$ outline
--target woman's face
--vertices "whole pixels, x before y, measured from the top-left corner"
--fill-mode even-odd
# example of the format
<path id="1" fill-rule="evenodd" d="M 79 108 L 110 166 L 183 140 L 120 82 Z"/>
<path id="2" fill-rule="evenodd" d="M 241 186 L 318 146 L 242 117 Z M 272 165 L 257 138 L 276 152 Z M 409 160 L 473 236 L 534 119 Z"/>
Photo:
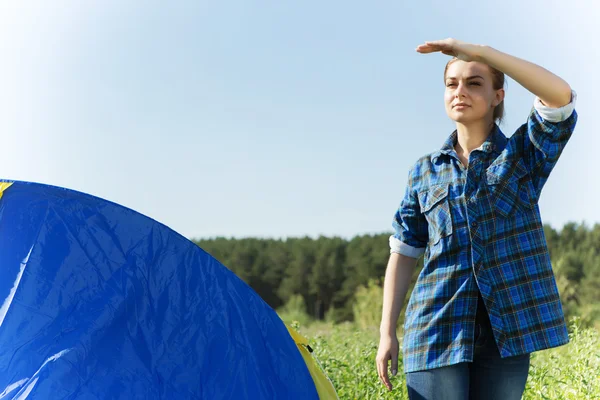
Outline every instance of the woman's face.
<path id="1" fill-rule="evenodd" d="M 486 64 L 475 62 L 466 62 L 459 60 L 452 63 L 448 68 L 445 78 L 445 106 L 447 114 L 452 120 L 462 123 L 468 123 L 485 119 L 493 120 L 493 108 L 499 104 L 504 97 L 504 89 L 493 90 L 492 74 Z"/>

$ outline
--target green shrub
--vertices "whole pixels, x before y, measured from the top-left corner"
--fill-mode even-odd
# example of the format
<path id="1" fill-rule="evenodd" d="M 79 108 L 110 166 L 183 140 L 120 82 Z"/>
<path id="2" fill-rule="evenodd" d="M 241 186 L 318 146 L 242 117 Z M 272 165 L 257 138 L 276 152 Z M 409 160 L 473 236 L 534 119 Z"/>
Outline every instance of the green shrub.
<path id="1" fill-rule="evenodd" d="M 276 311 L 280 318 L 286 323 L 291 324 L 295 322 L 301 326 L 305 326 L 310 325 L 313 321 L 306 311 L 306 305 L 304 300 L 301 295 L 292 295 L 288 301 L 285 305 L 278 309 Z"/>
<path id="2" fill-rule="evenodd" d="M 361 285 L 357 289 L 355 295 L 355 301 L 353 305 L 354 322 L 362 329 L 368 329 L 378 327 L 381 321 L 383 297 L 383 289 L 376 280 L 370 279 L 366 287 Z"/>
<path id="3" fill-rule="evenodd" d="M 383 297 L 383 288 L 378 280 L 370 279 L 366 287 L 361 284 L 357 289 L 355 295 L 355 300 L 353 306 L 353 311 L 354 321 L 359 328 L 367 330 L 374 330 L 378 332 L 382 317 Z M 397 329 L 401 331 L 408 297 L 407 297 L 397 322 Z"/>

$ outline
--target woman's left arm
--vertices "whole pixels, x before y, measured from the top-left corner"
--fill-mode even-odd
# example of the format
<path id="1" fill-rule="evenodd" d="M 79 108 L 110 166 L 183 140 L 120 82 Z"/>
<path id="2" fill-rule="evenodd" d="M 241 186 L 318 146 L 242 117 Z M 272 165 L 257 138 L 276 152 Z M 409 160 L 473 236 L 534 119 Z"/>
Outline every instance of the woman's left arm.
<path id="1" fill-rule="evenodd" d="M 539 98 L 545 106 L 552 108 L 559 108 L 570 103 L 571 101 L 572 90 L 568 83 L 561 78 L 551 72 L 540 66 L 530 62 L 502 52 L 488 46 L 480 46 L 479 51 L 479 61 L 489 65 L 505 73 Z"/>
<path id="2" fill-rule="evenodd" d="M 489 46 L 466 43 L 452 38 L 442 40 L 427 42 L 423 45 L 418 46 L 416 50 L 421 53 L 441 52 L 447 55 L 454 56 L 465 61 L 477 61 L 490 65 L 509 76 L 539 98 L 546 107 L 553 108 L 559 108 L 570 103 L 572 93 L 569 84 L 561 78 L 542 67 L 530 62 L 497 50 Z"/>

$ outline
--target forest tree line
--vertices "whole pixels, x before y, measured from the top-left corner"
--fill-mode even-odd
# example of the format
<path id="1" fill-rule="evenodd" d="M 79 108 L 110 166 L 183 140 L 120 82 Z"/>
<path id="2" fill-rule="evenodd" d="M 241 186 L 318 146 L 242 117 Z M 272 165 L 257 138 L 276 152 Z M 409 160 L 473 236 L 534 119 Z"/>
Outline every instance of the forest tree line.
<path id="1" fill-rule="evenodd" d="M 357 292 L 374 280 L 382 285 L 389 256 L 388 233 L 358 236 L 348 240 L 337 237 L 270 239 L 247 238 L 235 239 L 221 237 L 193 241 L 218 260 L 253 288 L 272 308 L 277 309 L 283 306 L 294 297 L 302 296 L 307 313 L 314 318 L 339 322 L 353 319 L 353 307 Z M 553 266 L 567 320 L 573 316 L 580 316 L 584 325 L 600 325 L 600 223 L 590 227 L 584 224 L 568 223 L 559 232 L 547 224 L 544 228 Z M 424 263 L 421 257 L 415 271 L 409 294 Z"/>

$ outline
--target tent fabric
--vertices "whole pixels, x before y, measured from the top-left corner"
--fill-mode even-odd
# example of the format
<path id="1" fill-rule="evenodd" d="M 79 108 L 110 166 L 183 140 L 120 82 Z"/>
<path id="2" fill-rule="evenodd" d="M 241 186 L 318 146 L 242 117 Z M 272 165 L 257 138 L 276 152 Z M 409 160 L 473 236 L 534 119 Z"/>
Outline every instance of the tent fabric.
<path id="1" fill-rule="evenodd" d="M 285 325 L 274 311 L 242 280 L 195 244 L 164 225 L 125 207 L 90 195 L 62 188 L 34 183 L 1 181 L 0 186 L 0 389 L 0 399 L 318 399 L 319 395 L 307 364 Z"/>

